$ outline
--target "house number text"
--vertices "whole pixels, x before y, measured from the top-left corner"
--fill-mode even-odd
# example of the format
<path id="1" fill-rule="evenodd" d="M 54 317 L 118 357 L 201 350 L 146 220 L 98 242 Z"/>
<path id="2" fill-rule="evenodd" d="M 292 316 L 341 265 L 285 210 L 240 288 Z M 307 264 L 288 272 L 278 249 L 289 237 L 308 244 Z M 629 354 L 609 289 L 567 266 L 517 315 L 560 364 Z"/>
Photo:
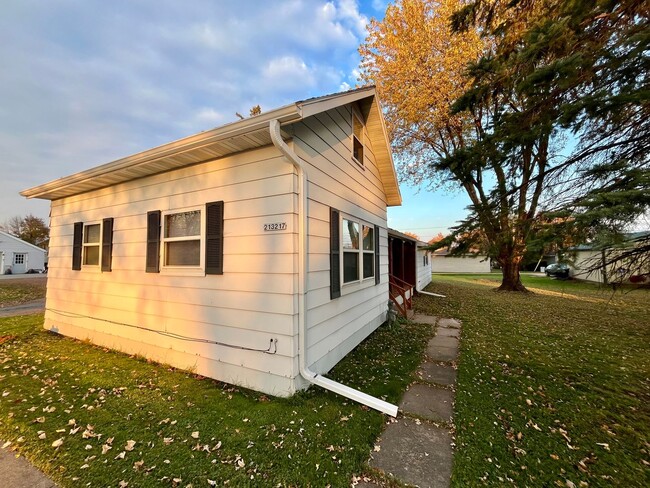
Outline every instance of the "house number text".
<path id="1" fill-rule="evenodd" d="M 286 230 L 287 226 L 286 222 L 283 222 L 279 223 L 274 223 L 264 224 L 264 231 L 277 231 Z"/>

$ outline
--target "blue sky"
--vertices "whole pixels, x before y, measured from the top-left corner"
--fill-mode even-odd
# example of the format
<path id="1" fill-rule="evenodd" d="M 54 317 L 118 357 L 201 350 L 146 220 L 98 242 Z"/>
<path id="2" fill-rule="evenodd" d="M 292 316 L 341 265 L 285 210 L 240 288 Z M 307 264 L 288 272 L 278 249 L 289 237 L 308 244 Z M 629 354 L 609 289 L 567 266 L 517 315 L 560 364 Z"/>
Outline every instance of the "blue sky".
<path id="1" fill-rule="evenodd" d="M 235 120 L 235 111 L 247 115 L 249 108 L 257 104 L 266 111 L 302 99 L 347 89 L 357 84 L 358 46 L 365 37 L 365 26 L 369 18 L 382 18 L 387 1 L 323 0 L 256 1 L 196 0 L 187 3 L 176 0 L 5 0 L 0 18 L 0 175 L 0 224 L 13 216 L 31 213 L 48 220 L 49 202 L 23 199 L 18 191 Z M 460 194 L 431 193 L 402 184 L 403 207 L 389 209 L 389 226 L 404 231 L 413 231 L 426 240 L 465 216 L 466 197 Z"/>

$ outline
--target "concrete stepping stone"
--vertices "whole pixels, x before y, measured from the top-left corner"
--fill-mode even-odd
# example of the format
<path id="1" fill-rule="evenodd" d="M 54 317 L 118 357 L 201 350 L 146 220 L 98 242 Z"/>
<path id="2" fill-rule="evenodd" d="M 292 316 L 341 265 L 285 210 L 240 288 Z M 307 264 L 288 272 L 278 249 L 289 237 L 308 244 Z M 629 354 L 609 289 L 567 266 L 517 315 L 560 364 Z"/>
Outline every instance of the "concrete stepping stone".
<path id="1" fill-rule="evenodd" d="M 435 325 L 439 319 L 438 317 L 422 314 L 415 313 L 413 316 L 412 321 L 418 323 L 422 324 Z"/>
<path id="2" fill-rule="evenodd" d="M 374 468 L 380 469 L 403 482 L 423 488 L 445 488 L 450 486 L 450 482 L 453 452 L 451 446 L 452 438 L 449 430 L 433 426 L 424 422 L 419 422 L 406 418 L 402 418 L 395 422 L 387 425 L 380 443 L 380 452 L 372 452 L 372 458 L 369 464 Z"/>
<path id="3" fill-rule="evenodd" d="M 446 328 L 460 329 L 461 328 L 461 324 L 458 320 L 450 318 L 440 318 L 437 323 L 439 327 Z"/>
<path id="4" fill-rule="evenodd" d="M 454 385 L 456 381 L 456 375 L 457 377 L 456 369 L 449 365 L 445 364 L 437 364 L 429 361 L 422 363 L 417 373 L 420 378 L 425 381 L 445 385 Z"/>
<path id="5" fill-rule="evenodd" d="M 450 390 L 426 384 L 412 384 L 405 394 L 399 406 L 400 410 L 406 415 L 413 415 L 431 420 L 435 422 L 450 422 L 453 416 L 453 408 L 454 392 Z"/>
<path id="6" fill-rule="evenodd" d="M 452 337 L 459 338 L 460 334 L 460 329 L 442 327 L 438 327 L 436 333 L 436 337 L 440 336 L 443 337 Z"/>
<path id="7" fill-rule="evenodd" d="M 431 339 L 428 344 L 431 346 L 446 347 L 457 348 L 458 346 L 459 339 L 455 337 L 437 335 Z"/>
<path id="8" fill-rule="evenodd" d="M 427 348 L 426 352 L 429 358 L 434 361 L 442 361 L 447 362 L 452 361 L 456 359 L 458 355 L 458 346 L 439 346 L 435 344 L 430 344 Z"/>

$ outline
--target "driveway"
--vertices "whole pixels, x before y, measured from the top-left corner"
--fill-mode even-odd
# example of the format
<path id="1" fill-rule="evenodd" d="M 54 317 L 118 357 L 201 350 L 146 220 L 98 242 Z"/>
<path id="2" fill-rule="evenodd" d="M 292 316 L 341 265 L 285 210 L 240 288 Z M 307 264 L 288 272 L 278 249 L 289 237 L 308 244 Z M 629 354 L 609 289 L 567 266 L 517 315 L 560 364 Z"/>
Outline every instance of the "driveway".
<path id="1" fill-rule="evenodd" d="M 0 318 L 7 317 L 32 314 L 43 313 L 45 308 L 45 299 L 43 298 L 27 302 L 19 305 L 4 307 L 0 307 Z"/>

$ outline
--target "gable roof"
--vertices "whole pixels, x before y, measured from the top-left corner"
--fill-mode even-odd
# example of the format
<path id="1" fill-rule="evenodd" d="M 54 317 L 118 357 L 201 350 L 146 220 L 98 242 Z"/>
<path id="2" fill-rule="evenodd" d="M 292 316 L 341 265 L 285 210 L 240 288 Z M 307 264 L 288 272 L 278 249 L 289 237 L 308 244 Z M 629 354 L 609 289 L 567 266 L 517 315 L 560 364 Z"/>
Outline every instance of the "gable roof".
<path id="1" fill-rule="evenodd" d="M 2 239 L 6 239 L 8 238 L 12 240 L 16 241 L 26 246 L 28 246 L 36 250 L 43 252 L 44 254 L 48 251 L 35 245 L 25 241 L 17 237 L 3 231 L 0 231 L 0 244 L 2 243 Z"/>
<path id="2" fill-rule="evenodd" d="M 272 144 L 269 132 L 269 121 L 276 119 L 284 126 L 300 121 L 307 117 L 357 101 L 367 113 L 366 126 L 373 146 L 388 205 L 401 205 L 401 197 L 380 104 L 373 85 L 357 89 L 296 102 L 292 104 L 190 136 L 99 166 L 58 179 L 20 192 L 25 197 L 53 200 L 110 186 L 124 182 L 223 157 L 227 155 Z M 283 130 L 283 137 L 289 139 L 291 135 Z"/>

